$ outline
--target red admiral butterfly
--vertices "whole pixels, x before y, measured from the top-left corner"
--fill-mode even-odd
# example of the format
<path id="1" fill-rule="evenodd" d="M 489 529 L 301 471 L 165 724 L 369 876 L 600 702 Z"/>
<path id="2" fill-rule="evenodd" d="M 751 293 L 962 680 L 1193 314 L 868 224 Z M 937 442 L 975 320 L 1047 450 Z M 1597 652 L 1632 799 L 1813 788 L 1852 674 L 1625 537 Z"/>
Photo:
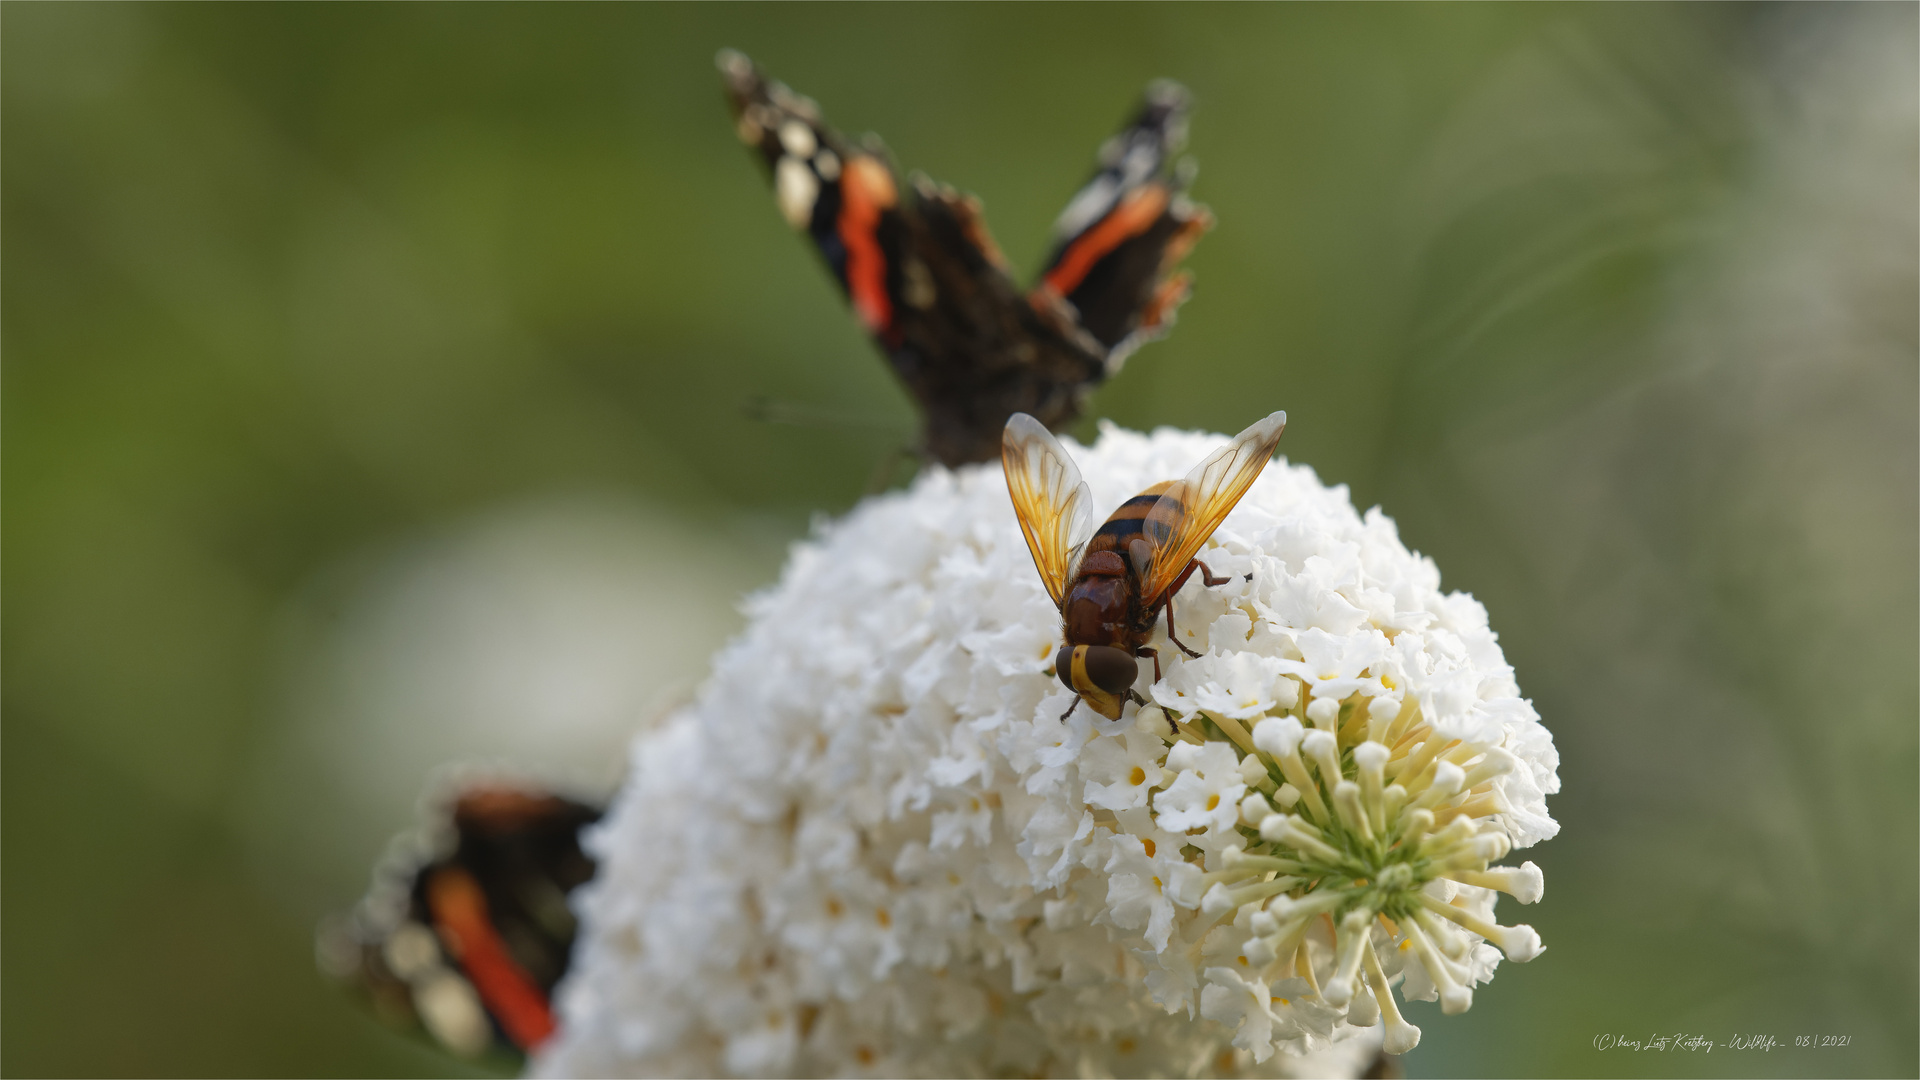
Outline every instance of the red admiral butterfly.
<path id="1" fill-rule="evenodd" d="M 375 873 L 374 886 L 349 917 L 323 925 L 316 945 L 320 965 L 331 975 L 353 983 L 370 996 L 376 1012 L 397 1024 L 421 1026 L 456 1055 L 475 1057 L 491 1052 L 527 1053 L 555 1029 L 549 998 L 567 965 L 576 929 L 567 894 L 592 877 L 595 867 L 579 846 L 579 831 L 598 820 L 602 811 L 585 803 L 495 780 L 460 789 L 432 836 L 404 835 Z"/>
<path id="2" fill-rule="evenodd" d="M 1009 416 L 1024 411 L 1054 430 L 1076 419 L 1090 389 L 1115 372 L 1135 347 L 1164 333 L 1189 290 L 1190 275 L 1174 269 L 1213 219 L 1184 195 L 1193 170 L 1173 167 L 1172 157 L 1183 144 L 1188 94 L 1172 81 L 1152 84 L 1136 117 L 1102 146 L 1095 175 L 1071 200 L 1055 224 L 1055 245 L 1035 287 L 1022 294 L 984 225 L 978 201 L 916 172 L 902 191 L 879 143 L 871 135 L 856 145 L 824 123 L 815 103 L 768 79 L 745 55 L 726 49 L 718 57 L 741 141 L 757 149 L 769 171 L 777 204 L 789 223 L 809 235 L 861 321 L 922 408 L 922 450 L 947 466 L 994 460 Z"/>

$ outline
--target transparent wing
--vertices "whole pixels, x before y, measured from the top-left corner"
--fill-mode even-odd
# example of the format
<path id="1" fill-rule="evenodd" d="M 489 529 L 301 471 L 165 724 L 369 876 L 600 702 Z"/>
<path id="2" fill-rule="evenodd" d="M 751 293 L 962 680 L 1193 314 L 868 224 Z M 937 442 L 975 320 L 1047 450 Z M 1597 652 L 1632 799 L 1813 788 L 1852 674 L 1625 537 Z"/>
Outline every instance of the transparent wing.
<path id="1" fill-rule="evenodd" d="M 1002 460 L 1013 505 L 1039 573 L 1057 607 L 1061 603 L 1092 531 L 1089 489 L 1063 447 L 1039 421 L 1024 413 L 1014 413 L 1003 431 Z"/>
<path id="2" fill-rule="evenodd" d="M 1168 488 L 1148 512 L 1144 524 L 1145 536 L 1155 550 L 1142 583 L 1142 595 L 1152 605 L 1165 594 L 1269 462 L 1286 423 L 1285 412 L 1274 412 L 1236 436 L 1229 444 L 1203 461 L 1187 477 Z"/>

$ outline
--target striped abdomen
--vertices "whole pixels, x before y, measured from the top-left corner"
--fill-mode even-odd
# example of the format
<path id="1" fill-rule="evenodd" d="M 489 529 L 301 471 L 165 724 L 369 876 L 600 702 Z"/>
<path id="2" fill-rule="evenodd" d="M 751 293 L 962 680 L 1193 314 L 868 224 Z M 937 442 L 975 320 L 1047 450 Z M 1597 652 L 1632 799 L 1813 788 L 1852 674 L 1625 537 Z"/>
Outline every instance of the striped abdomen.
<path id="1" fill-rule="evenodd" d="M 1173 506 L 1164 508 L 1149 521 L 1149 515 L 1174 482 L 1157 483 L 1126 501 L 1096 530 L 1086 549 L 1087 556 L 1102 551 L 1116 551 L 1128 565 L 1131 578 L 1137 582 L 1144 571 L 1154 548 L 1166 539 L 1185 512 Z M 1175 516 L 1169 517 L 1169 510 L 1175 511 Z"/>

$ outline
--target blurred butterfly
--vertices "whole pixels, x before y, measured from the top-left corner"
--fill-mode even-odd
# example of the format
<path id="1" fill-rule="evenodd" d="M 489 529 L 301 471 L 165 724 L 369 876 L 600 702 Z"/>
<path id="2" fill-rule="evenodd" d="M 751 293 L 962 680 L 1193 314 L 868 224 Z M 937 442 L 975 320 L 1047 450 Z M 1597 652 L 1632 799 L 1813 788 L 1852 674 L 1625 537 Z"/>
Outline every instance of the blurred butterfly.
<path id="1" fill-rule="evenodd" d="M 1171 162 L 1184 142 L 1188 95 L 1173 82 L 1154 82 L 1135 118 L 1100 148 L 1098 169 L 1059 215 L 1051 254 L 1032 289 L 1021 291 L 985 226 L 978 201 L 916 172 L 903 189 L 876 138 L 852 142 L 824 122 L 814 102 L 767 78 L 745 55 L 726 49 L 718 57 L 740 139 L 758 152 L 770 174 L 777 206 L 788 222 L 811 238 L 861 322 L 920 405 L 924 423 L 920 451 L 949 466 L 994 460 L 1007 418 L 1022 411 L 1054 430 L 1076 419 L 1090 390 L 1111 375 L 1137 346 L 1164 333 L 1189 291 L 1190 275 L 1175 267 L 1213 220 L 1185 195 L 1193 171 Z"/>
<path id="2" fill-rule="evenodd" d="M 377 1014 L 398 1025 L 422 1027 L 447 1049 L 463 1057 L 528 1054 L 555 1030 L 550 997 L 567 966 L 576 928 L 568 893 L 592 877 L 595 867 L 580 847 L 579 832 L 602 816 L 599 808 L 511 781 L 486 780 L 461 787 L 427 830 L 402 836 L 376 871 L 373 886 L 351 915 L 323 923 L 315 946 L 322 970 L 366 992 Z"/>

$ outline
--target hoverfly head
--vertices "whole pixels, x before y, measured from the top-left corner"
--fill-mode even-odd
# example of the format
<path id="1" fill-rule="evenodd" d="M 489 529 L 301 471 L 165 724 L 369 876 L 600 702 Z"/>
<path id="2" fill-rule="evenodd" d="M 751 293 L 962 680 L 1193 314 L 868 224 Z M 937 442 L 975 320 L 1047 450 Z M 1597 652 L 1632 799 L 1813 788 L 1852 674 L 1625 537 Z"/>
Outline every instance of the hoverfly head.
<path id="1" fill-rule="evenodd" d="M 1061 647 L 1055 658 L 1056 672 L 1068 688 L 1085 695 L 1123 696 L 1138 678 L 1138 664 L 1134 657 L 1123 649 L 1101 645 L 1069 645 Z"/>

